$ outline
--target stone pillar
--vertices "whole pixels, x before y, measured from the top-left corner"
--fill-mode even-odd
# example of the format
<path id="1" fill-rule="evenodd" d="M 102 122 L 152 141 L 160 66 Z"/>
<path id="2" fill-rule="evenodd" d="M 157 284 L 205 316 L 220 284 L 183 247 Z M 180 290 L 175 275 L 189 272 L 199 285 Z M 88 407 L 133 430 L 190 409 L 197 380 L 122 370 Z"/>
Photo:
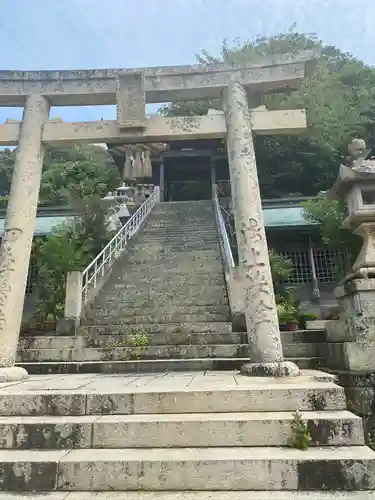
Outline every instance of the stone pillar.
<path id="1" fill-rule="evenodd" d="M 215 170 L 216 164 L 215 160 L 211 155 L 210 162 L 210 171 L 211 183 L 212 187 L 216 185 L 216 168 Z"/>
<path id="2" fill-rule="evenodd" d="M 320 301 L 320 295 L 319 282 L 317 278 L 316 272 L 315 261 L 314 252 L 314 248 L 313 243 L 311 237 L 309 237 L 309 256 L 311 269 L 312 277 L 312 297 L 313 301 L 318 302 Z"/>
<path id="3" fill-rule="evenodd" d="M 44 124 L 48 119 L 50 106 L 47 100 L 39 95 L 31 95 L 26 100 L 22 121 L 20 125 L 20 134 L 6 216 L 4 234 L 0 250 L 0 382 L 18 380 L 27 377 L 26 370 L 14 366 L 22 317 L 25 293 L 33 235 L 35 228 L 37 207 L 42 169 L 44 150 L 41 142 Z"/>
<path id="4" fill-rule="evenodd" d="M 82 307 L 82 273 L 78 271 L 67 272 L 66 285 L 65 303 L 64 314 L 64 318 L 72 320 L 78 325 L 81 317 Z"/>
<path id="5" fill-rule="evenodd" d="M 242 373 L 248 375 L 283 376 L 295 376 L 299 374 L 299 368 L 293 363 L 284 361 L 274 294 L 261 202 L 255 155 L 246 90 L 242 85 L 236 82 L 230 82 L 224 94 L 223 104 L 227 123 L 227 144 L 234 213 L 240 266 L 244 289 L 244 306 L 249 344 L 250 362 L 242 366 Z"/>
<path id="6" fill-rule="evenodd" d="M 160 180 L 159 184 L 160 192 L 160 201 L 163 202 L 164 200 L 164 162 L 163 160 L 161 164 L 160 162 Z"/>

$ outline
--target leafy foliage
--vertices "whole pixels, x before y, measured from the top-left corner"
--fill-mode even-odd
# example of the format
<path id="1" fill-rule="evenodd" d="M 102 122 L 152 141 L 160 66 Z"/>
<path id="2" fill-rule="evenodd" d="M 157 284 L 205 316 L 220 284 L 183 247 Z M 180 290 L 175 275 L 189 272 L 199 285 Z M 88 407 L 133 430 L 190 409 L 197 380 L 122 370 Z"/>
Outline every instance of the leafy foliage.
<path id="1" fill-rule="evenodd" d="M 287 109 L 306 108 L 309 126 L 307 132 L 299 136 L 272 137 L 260 136 L 255 139 L 255 143 L 261 190 L 264 197 L 278 197 L 288 195 L 314 195 L 321 190 L 329 188 L 335 179 L 341 154 L 345 153 L 348 142 L 355 136 L 369 140 L 373 131 L 371 123 L 375 116 L 375 70 L 347 53 L 342 52 L 333 46 L 326 45 L 314 35 L 295 32 L 293 26 L 289 31 L 267 38 L 261 37 L 243 44 L 238 43 L 231 47 L 224 41 L 220 56 L 216 57 L 204 51 L 197 55 L 198 63 L 213 64 L 224 62 L 230 65 L 237 64 L 247 65 L 260 57 L 286 53 L 297 53 L 302 50 L 314 50 L 322 54 L 311 77 L 306 78 L 300 89 L 292 92 L 264 95 L 264 103 L 268 109 Z M 220 108 L 219 102 L 206 102 L 199 103 L 175 103 L 162 109 L 163 115 L 176 115 L 204 114 L 208 108 Z"/>
<path id="2" fill-rule="evenodd" d="M 290 301 L 286 299 L 282 298 L 280 303 L 277 304 L 277 312 L 278 316 L 279 324 L 282 325 L 293 323 L 297 323 L 297 319 L 298 313 L 297 307 Z"/>
<path id="3" fill-rule="evenodd" d="M 74 145 L 58 148 L 50 145 L 46 147 L 39 200 L 40 206 L 49 206 L 66 205 L 70 200 L 70 194 L 72 190 L 76 191 L 80 197 L 85 198 L 95 195 L 104 196 L 110 190 L 118 187 L 121 181 L 118 170 L 109 154 L 101 146 L 89 145 Z M 0 154 L 0 206 L 5 207 L 7 203 L 15 157 L 15 150 L 2 150 Z"/>
<path id="4" fill-rule="evenodd" d="M 283 255 L 275 253 L 274 251 L 270 251 L 269 254 L 270 263 L 273 283 L 278 284 L 286 280 L 290 275 L 293 265 L 291 260 L 284 257 Z"/>
<path id="5" fill-rule="evenodd" d="M 33 258 L 36 263 L 37 271 L 37 289 L 38 301 L 36 311 L 36 317 L 42 323 L 47 320 L 55 319 L 62 316 L 64 307 L 66 276 L 69 271 L 78 270 L 83 270 L 100 251 L 109 240 L 111 235 L 107 229 L 106 216 L 108 209 L 108 202 L 105 202 L 95 195 L 92 199 L 73 197 L 72 202 L 79 215 L 68 222 L 56 227 L 52 234 L 43 239 L 39 239 L 34 245 Z"/>
<path id="6" fill-rule="evenodd" d="M 328 199 L 323 193 L 315 199 L 303 203 L 303 215 L 306 219 L 315 223 L 319 224 L 322 240 L 327 246 L 335 248 L 340 248 L 347 251 L 353 260 L 357 256 L 361 245 L 361 239 L 350 231 L 342 228 L 342 225 L 347 213 L 344 202 Z"/>
<path id="7" fill-rule="evenodd" d="M 308 450 L 311 440 L 311 435 L 307 423 L 303 421 L 302 415 L 300 411 L 296 411 L 293 415 L 293 419 L 291 422 L 291 436 L 289 440 L 289 446 L 293 448 L 305 451 Z"/>

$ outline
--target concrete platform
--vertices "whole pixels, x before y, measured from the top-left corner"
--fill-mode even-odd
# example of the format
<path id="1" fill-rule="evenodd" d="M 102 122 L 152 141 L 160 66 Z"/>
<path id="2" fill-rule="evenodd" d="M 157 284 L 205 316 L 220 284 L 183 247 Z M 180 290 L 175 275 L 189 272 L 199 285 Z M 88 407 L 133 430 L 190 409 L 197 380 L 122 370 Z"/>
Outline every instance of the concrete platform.
<path id="1" fill-rule="evenodd" d="M 295 411 L 346 410 L 345 390 L 332 382 L 335 377 L 318 371 L 304 370 L 300 377 L 289 377 L 278 379 L 267 377 L 254 378 L 241 376 L 236 372 L 173 372 L 149 374 L 136 373 L 114 375 L 94 374 L 38 375 L 17 383 L 0 384 L 0 416 L 19 415 L 67 415 L 136 414 L 240 412 Z"/>
<path id="2" fill-rule="evenodd" d="M 32 493 L 16 493 L 4 494 L 0 493 L 0 500 L 375 500 L 375 492 L 368 491 L 350 492 L 337 491 L 325 492 L 303 492 L 291 491 L 281 492 L 263 491 L 223 492 L 213 491 L 193 492 L 189 491 L 179 492 L 155 492 L 74 492 L 70 493 L 64 492 L 42 493 L 44 494 Z"/>

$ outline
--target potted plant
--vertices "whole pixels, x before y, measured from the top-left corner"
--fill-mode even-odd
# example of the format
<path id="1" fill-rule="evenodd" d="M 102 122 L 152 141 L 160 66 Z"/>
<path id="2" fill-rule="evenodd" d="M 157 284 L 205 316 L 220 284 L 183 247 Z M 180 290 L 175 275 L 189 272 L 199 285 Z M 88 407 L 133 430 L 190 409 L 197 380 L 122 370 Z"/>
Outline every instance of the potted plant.
<path id="1" fill-rule="evenodd" d="M 291 303 L 285 301 L 277 304 L 277 310 L 279 321 L 280 331 L 295 331 L 298 329 L 297 310 L 295 306 Z"/>
<path id="2" fill-rule="evenodd" d="M 314 321 L 318 318 L 317 317 L 315 314 L 311 313 L 301 313 L 298 318 L 299 326 L 300 329 L 305 330 L 307 327 L 307 323 L 313 321 Z"/>

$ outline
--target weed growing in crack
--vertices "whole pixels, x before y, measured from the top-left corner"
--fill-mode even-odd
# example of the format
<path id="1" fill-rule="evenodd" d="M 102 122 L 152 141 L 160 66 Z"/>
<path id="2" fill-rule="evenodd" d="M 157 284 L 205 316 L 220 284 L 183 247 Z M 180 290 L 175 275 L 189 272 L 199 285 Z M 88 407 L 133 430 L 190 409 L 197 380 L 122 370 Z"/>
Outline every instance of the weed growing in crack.
<path id="1" fill-rule="evenodd" d="M 303 421 L 302 416 L 300 411 L 296 411 L 293 415 L 293 419 L 291 422 L 291 436 L 288 443 L 291 448 L 302 450 L 307 450 L 309 446 L 311 439 L 310 431 L 309 431 L 307 423 Z"/>

